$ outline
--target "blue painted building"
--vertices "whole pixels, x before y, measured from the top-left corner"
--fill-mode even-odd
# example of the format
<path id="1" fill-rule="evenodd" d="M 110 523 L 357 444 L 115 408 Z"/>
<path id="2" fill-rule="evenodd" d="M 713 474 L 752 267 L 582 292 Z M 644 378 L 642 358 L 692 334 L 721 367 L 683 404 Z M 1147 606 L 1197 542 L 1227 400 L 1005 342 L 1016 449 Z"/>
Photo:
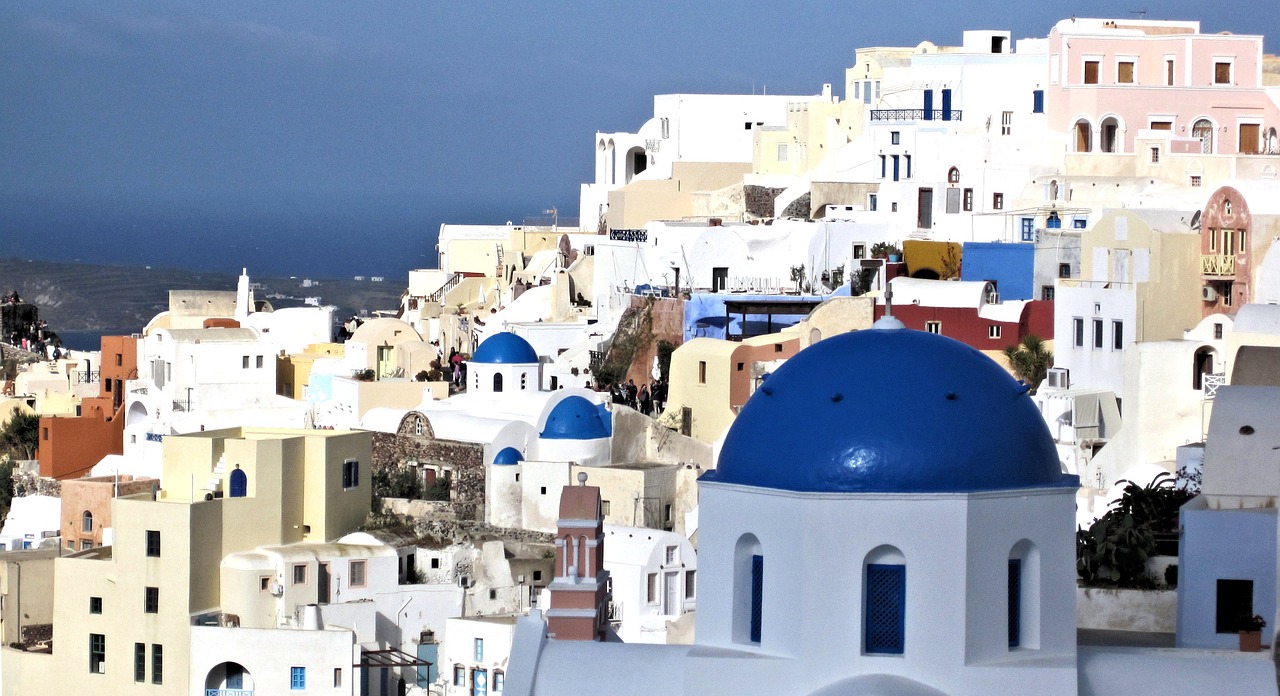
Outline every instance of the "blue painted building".
<path id="1" fill-rule="evenodd" d="M 1040 299 L 1035 296 L 1034 269 L 1035 244 L 1013 243 L 985 243 L 972 242 L 964 244 L 961 269 L 961 279 L 965 281 L 993 281 L 1002 300 L 1029 300 Z"/>

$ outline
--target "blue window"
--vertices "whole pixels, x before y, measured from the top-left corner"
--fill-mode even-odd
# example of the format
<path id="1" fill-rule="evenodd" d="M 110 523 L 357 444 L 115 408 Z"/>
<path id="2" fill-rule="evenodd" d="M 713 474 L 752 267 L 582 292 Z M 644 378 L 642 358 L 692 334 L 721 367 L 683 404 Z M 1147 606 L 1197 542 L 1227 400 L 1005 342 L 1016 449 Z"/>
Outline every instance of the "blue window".
<path id="1" fill-rule="evenodd" d="M 942 89 L 942 120 L 947 121 L 952 120 L 952 89 Z"/>
<path id="2" fill-rule="evenodd" d="M 866 575 L 866 595 L 865 638 L 866 652 L 874 654 L 902 654 L 904 650 L 905 612 L 905 565 L 868 564 Z"/>
<path id="3" fill-rule="evenodd" d="M 493 675 L 492 684 L 494 693 L 501 693 L 504 689 L 505 674 L 500 671 L 495 671 Z"/>
<path id="4" fill-rule="evenodd" d="M 1061 229 L 1061 218 L 1056 212 L 1051 212 L 1046 220 L 1046 228 L 1051 229 Z"/>
<path id="5" fill-rule="evenodd" d="M 761 642 L 762 629 L 763 569 L 763 556 L 753 554 L 751 566 L 751 602 L 750 625 L 750 640 L 755 643 Z"/>
<path id="6" fill-rule="evenodd" d="M 1074 217 L 1073 220 L 1073 225 L 1072 225 L 1074 229 L 1087 229 L 1087 218 L 1083 217 Z"/>
<path id="7" fill-rule="evenodd" d="M 880 163 L 880 178 L 885 178 L 886 174 L 886 165 L 887 159 L 885 155 L 879 155 Z"/>
<path id="8" fill-rule="evenodd" d="M 1034 218 L 1025 217 L 1020 220 L 1021 241 L 1026 242 L 1035 242 L 1035 237 Z"/>
<path id="9" fill-rule="evenodd" d="M 872 100 L 871 87 L 871 82 L 866 80 L 863 84 L 863 92 L 864 104 L 871 104 Z"/>
<path id="10" fill-rule="evenodd" d="M 474 639 L 474 658 L 476 662 L 483 662 L 484 658 L 484 641 L 481 637 Z"/>
<path id="11" fill-rule="evenodd" d="M 1033 90 L 1033 113 L 1044 113 L 1044 90 Z"/>
<path id="12" fill-rule="evenodd" d="M 291 667 L 291 690 L 306 690 L 306 674 L 305 667 L 293 666 L 295 667 Z"/>
<path id="13" fill-rule="evenodd" d="M 923 109 L 923 120 L 933 120 L 933 91 L 930 89 L 925 89 L 923 93 L 924 98 Z"/>
<path id="14" fill-rule="evenodd" d="M 1008 644 L 1010 648 L 1019 647 L 1021 630 L 1020 618 L 1021 600 L 1021 559 L 1011 559 L 1008 563 Z"/>
<path id="15" fill-rule="evenodd" d="M 893 180 L 896 181 L 900 180 L 900 155 L 892 155 L 893 169 Z"/>

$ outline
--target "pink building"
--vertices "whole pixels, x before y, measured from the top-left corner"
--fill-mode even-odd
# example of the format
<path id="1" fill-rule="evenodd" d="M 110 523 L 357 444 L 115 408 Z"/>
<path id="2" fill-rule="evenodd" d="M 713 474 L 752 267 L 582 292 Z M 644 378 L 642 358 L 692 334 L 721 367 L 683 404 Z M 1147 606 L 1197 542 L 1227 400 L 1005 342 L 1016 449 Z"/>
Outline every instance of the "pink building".
<path id="1" fill-rule="evenodd" d="M 1163 136 L 1167 152 L 1141 152 L 1155 164 L 1161 154 L 1249 154 L 1277 152 L 1276 128 L 1280 113 L 1263 88 L 1263 36 L 1200 33 L 1199 22 L 1081 19 L 1061 20 L 1050 33 L 1048 42 L 1049 80 L 1043 101 L 1051 126 L 1069 131 L 1068 152 L 1134 154 L 1139 147 L 1156 150 L 1146 140 Z"/>

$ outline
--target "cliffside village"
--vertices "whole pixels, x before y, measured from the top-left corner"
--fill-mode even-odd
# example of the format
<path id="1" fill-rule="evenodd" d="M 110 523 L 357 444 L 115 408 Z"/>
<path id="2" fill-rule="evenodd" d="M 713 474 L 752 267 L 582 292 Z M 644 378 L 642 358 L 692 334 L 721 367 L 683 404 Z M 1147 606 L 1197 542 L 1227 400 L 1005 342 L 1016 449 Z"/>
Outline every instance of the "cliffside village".
<path id="1" fill-rule="evenodd" d="M 1280 59 L 1263 53 L 1263 36 L 1202 33 L 1198 21 L 1067 18 L 1040 37 L 1014 40 L 1008 31 L 963 31 L 960 44 L 859 48 L 846 69 L 842 97 L 827 83 L 815 95 L 660 95 L 637 131 L 594 134 L 595 180 L 581 184 L 580 218 L 546 225 L 442 225 L 435 268 L 410 271 L 400 305 L 338 327 L 332 306 L 277 309 L 255 295 L 247 270 L 234 290 L 170 292 L 168 308 L 132 335 L 103 337 L 99 350 L 8 366 L 0 419 L 39 416 L 35 458 L 14 462 L 14 498 L 0 533 L 0 693 L 93 692 L 121 694 L 585 694 L 612 693 L 981 694 L 1277 693 L 1274 641 L 1280 620 L 1280 469 L 1280 250 Z M 1150 547 L 1098 550 L 1113 509 L 1173 493 L 1172 529 L 1134 528 Z M 1117 585 L 1138 553 L 1135 587 Z"/>

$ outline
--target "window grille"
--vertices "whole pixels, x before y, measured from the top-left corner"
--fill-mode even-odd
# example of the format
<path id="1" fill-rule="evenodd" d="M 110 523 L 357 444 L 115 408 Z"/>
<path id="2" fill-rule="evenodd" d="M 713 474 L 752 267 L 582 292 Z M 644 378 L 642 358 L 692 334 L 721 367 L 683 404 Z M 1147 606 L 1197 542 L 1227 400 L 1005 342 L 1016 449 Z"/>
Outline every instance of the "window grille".
<path id="1" fill-rule="evenodd" d="M 751 570 L 751 605 L 750 628 L 750 641 L 757 643 L 761 642 L 762 624 L 763 559 L 762 555 L 753 555 Z"/>
<path id="2" fill-rule="evenodd" d="M 905 565 L 867 565 L 866 588 L 866 615 L 865 619 L 866 653 L 899 654 L 904 653 L 905 611 Z"/>
<path id="3" fill-rule="evenodd" d="M 1021 559 L 1011 559 L 1008 563 L 1008 644 L 1010 648 L 1019 647 L 1020 643 L 1021 573 Z"/>

